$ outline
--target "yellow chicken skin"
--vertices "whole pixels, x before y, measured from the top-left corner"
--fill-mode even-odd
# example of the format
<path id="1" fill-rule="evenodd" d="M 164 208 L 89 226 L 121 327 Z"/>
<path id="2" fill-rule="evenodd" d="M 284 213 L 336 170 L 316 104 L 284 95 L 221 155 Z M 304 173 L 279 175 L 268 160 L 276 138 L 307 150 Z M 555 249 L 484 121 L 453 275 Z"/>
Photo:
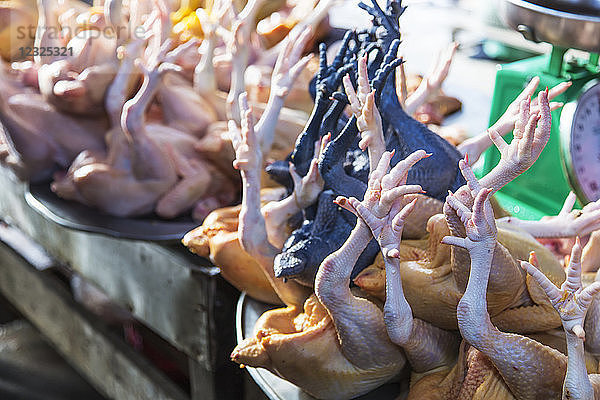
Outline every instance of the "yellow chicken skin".
<path id="1" fill-rule="evenodd" d="M 210 259 L 212 263 L 220 268 L 221 274 L 225 279 L 239 290 L 245 292 L 251 297 L 270 304 L 281 304 L 281 301 L 273 289 L 270 283 L 257 261 L 242 249 L 239 240 L 238 229 L 239 213 L 242 206 L 236 206 L 218 209 L 208 215 L 201 226 L 187 233 L 182 240 L 183 244 L 192 252 Z M 273 201 L 278 198 L 278 193 L 273 193 L 277 197 L 269 196 L 268 189 L 262 197 L 265 204 L 270 197 Z"/>
<path id="2" fill-rule="evenodd" d="M 418 241 L 404 241 L 401 246 L 400 273 L 404 284 L 406 297 L 410 304 L 416 317 L 430 322 L 443 329 L 457 329 L 456 307 L 464 290 L 457 284 L 469 269 L 469 258 L 462 253 L 440 243 L 441 238 L 451 233 L 443 215 L 435 215 L 428 220 L 429 238 Z M 542 331 L 560 326 L 560 319 L 535 282 L 527 279 L 517 266 L 517 260 L 527 259 L 530 251 L 535 251 L 545 274 L 557 285 L 564 280 L 564 273 L 558 260 L 543 246 L 530 236 L 522 232 L 505 230 L 500 229 L 498 235 L 500 245 L 496 252 L 494 263 L 505 263 L 497 268 L 512 267 L 513 275 L 497 273 L 495 283 L 493 276 L 490 281 L 488 304 L 493 321 L 502 329 L 522 333 Z M 374 263 L 363 271 L 354 279 L 354 283 L 367 293 L 385 302 L 385 269 L 382 257 L 380 253 Z M 459 254 L 452 257 L 452 251 Z"/>
<path id="3" fill-rule="evenodd" d="M 268 228 L 260 208 L 258 187 L 262 154 L 258 147 L 260 137 L 254 130 L 252 115 L 245 96 L 240 96 L 240 107 L 243 116 L 240 136 L 232 140 L 236 149 L 235 167 L 241 170 L 244 191 L 238 229 L 242 247 L 257 260 L 276 291 L 289 308 L 266 312 L 258 321 L 254 336 L 243 341 L 231 354 L 234 361 L 252 366 L 267 368 L 299 386 L 317 398 L 327 399 L 350 398 L 367 392 L 395 377 L 404 367 L 406 360 L 400 348 L 392 343 L 385 329 L 383 313 L 375 303 L 354 295 L 349 287 L 352 268 L 371 236 L 364 226 L 358 226 L 341 248 L 324 260 L 316 279 L 315 293 L 291 280 L 285 281 L 275 278 L 273 268 L 274 257 L 281 251 L 272 238 L 282 238 L 278 235 L 268 234 Z M 323 187 L 318 175 L 317 160 L 326 146 L 329 135 L 319 145 L 315 145 L 315 154 L 307 175 L 301 178 L 291 169 L 295 184 L 294 195 L 279 202 L 281 206 L 291 197 L 290 205 L 281 209 L 296 210 L 299 205 L 310 205 L 316 200 Z M 413 164 L 425 156 L 425 151 L 412 159 Z M 419 192 L 420 187 L 411 187 L 409 193 Z M 404 163 L 397 167 L 408 169 L 412 164 Z M 287 212 L 284 221 L 292 215 Z"/>
<path id="4" fill-rule="evenodd" d="M 485 400 L 489 399 L 506 400 L 514 400 L 514 397 L 489 359 L 476 349 L 463 342 L 461 346 L 457 362 L 453 367 L 444 366 L 436 370 L 421 374 L 413 373 L 411 377 L 411 385 L 407 400 Z"/>
<path id="5" fill-rule="evenodd" d="M 254 367 L 266 368 L 298 386 L 318 399 L 331 399 L 352 398 L 368 392 L 386 382 L 400 372 L 404 365 L 404 359 L 398 349 L 398 362 L 386 364 L 371 368 L 360 368 L 349 361 L 343 354 L 336 330 L 331 318 L 316 296 L 312 295 L 304 303 L 304 310 L 294 307 L 272 310 L 263 314 L 256 323 L 254 334 L 240 343 L 232 353 L 231 357 L 234 362 Z"/>

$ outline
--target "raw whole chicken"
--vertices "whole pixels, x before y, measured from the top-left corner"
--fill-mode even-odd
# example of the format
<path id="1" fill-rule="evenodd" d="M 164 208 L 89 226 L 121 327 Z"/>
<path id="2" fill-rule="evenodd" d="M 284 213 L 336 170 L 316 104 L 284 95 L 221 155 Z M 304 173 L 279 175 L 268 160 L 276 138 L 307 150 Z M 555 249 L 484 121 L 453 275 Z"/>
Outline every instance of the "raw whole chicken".
<path id="1" fill-rule="evenodd" d="M 157 60 L 144 68 L 143 84 L 134 98 L 124 103 L 121 121 L 108 136 L 110 141 L 108 154 L 104 158 L 86 157 L 87 153 L 82 153 L 81 158 L 87 158 L 86 163 L 79 159 L 75 162 L 63 180 L 54 184 L 53 189 L 63 197 L 75 199 L 98 208 L 113 215 L 139 215 L 151 212 L 154 208 L 158 199 L 178 181 L 174 165 L 165 152 L 147 132 L 145 120 L 146 110 L 160 84 L 161 75 L 174 67 Z M 131 76 L 132 61 L 124 61 L 119 72 L 126 76 Z M 127 85 L 127 78 L 116 82 Z"/>
<path id="2" fill-rule="evenodd" d="M 0 159 L 14 170 L 21 179 L 33 181 L 41 181 L 49 178 L 57 166 L 64 168 L 68 167 L 78 154 L 84 150 L 103 152 L 105 148 L 103 136 L 109 126 L 106 117 L 88 118 L 84 119 L 71 116 L 58 111 L 41 96 L 19 83 L 11 77 L 8 69 L 3 64 L 0 68 L 0 121 L 4 127 L 1 140 L 3 146 L 0 152 Z"/>
<path id="3" fill-rule="evenodd" d="M 54 0 L 38 0 L 38 12 L 41 17 L 37 32 L 36 45 L 40 48 L 66 48 L 68 55 L 55 54 L 36 57 L 38 72 L 38 85 L 44 99 L 61 111 L 81 115 L 97 116 L 103 114 L 105 93 L 118 68 L 116 53 L 118 39 L 116 35 L 97 34 L 99 30 L 105 32 L 109 22 L 102 13 L 88 12 L 89 17 L 87 21 L 82 21 L 83 25 L 61 26 L 58 14 L 58 2 Z M 58 39 L 57 32 L 67 32 L 64 38 Z"/>
<path id="4" fill-rule="evenodd" d="M 594 297 L 600 290 L 600 282 L 582 285 L 581 272 L 582 247 L 578 240 L 573 248 L 566 278 L 557 277 L 542 262 L 558 264 L 552 254 L 538 259 L 537 253 L 545 249 L 534 241 L 521 241 L 521 246 L 537 249 L 520 266 L 531 275 L 515 274 L 526 278 L 530 292 L 554 309 L 565 330 L 566 340 L 551 333 L 554 315 L 537 313 L 531 308 L 522 310 L 520 321 L 515 312 L 506 320 L 521 324 L 508 329 L 536 333 L 525 336 L 501 331 L 493 325 L 491 312 L 498 302 L 487 298 L 498 284 L 508 291 L 518 289 L 518 284 L 505 279 L 508 271 L 498 274 L 498 231 L 488 196 L 500 187 L 533 164 L 548 140 L 550 128 L 548 93 L 542 90 L 538 98 L 542 115 L 539 127 L 537 116 L 522 118 L 528 121 L 521 140 L 518 127 L 515 141 L 509 145 L 492 135 L 497 146 L 503 150 L 504 161 L 486 177 L 477 180 L 464 159 L 459 166 L 468 184 L 447 197 L 444 207 L 445 218 L 435 220 L 447 224 L 445 231 L 431 237 L 431 244 L 441 243 L 431 256 L 443 258 L 448 252 L 439 246 L 451 245 L 453 249 L 465 250 L 469 253 L 471 267 L 457 302 L 445 311 L 434 306 L 437 313 L 454 314 L 460 334 L 452 327 L 444 329 L 413 315 L 413 303 L 406 301 L 402 258 L 423 255 L 417 246 L 411 251 L 401 247 L 403 230 L 408 216 L 416 209 L 419 198 L 403 198 L 421 191 L 421 185 L 406 185 L 408 169 L 428 156 L 420 149 L 388 171 L 392 153 L 384 152 L 370 176 L 364 199 L 337 197 L 336 203 L 358 217 L 356 225 L 346 242 L 322 262 L 317 274 L 314 293 L 304 302 L 304 313 L 300 309 L 300 285 L 287 300 L 288 308 L 268 311 L 257 321 L 254 333 L 239 344 L 232 353 L 232 361 L 271 370 L 318 398 L 349 399 L 384 383 L 394 377 L 393 366 L 409 364 L 412 371 L 408 399 L 477 399 L 596 398 L 600 393 L 598 362 L 593 352 L 583 350 L 584 333 L 595 343 L 600 327 Z M 256 204 L 257 195 L 248 184 L 240 215 L 240 242 L 259 262 L 277 290 L 286 284 L 274 280 L 273 260 L 276 252 Z M 385 266 L 385 294 L 383 310 L 375 302 L 356 295 L 349 287 L 353 264 L 373 236 L 377 240 Z M 529 232 L 552 236 L 586 233 L 600 224 L 593 205 L 579 222 L 574 219 L 524 224 Z M 252 129 L 242 136 L 236 162 L 246 183 L 256 179 L 256 139 Z M 370 153 L 375 154 L 382 134 L 367 129 L 360 134 L 368 143 Z M 370 127 L 375 108 L 363 105 L 361 111 L 366 127 Z M 427 303 L 432 296 L 422 289 L 418 301 Z M 525 146 L 519 146 L 520 141 L 536 137 Z M 530 109 L 523 102 L 521 118 Z M 524 250 L 516 257 L 523 258 L 529 254 Z M 435 284 L 436 276 L 431 275 L 429 284 Z"/>
<path id="5" fill-rule="evenodd" d="M 508 145 L 497 130 L 489 129 L 489 139 L 503 155 L 497 167 L 478 181 L 465 158 L 456 164 L 466 182 L 442 201 L 424 198 L 420 181 L 408 185 L 409 171 L 430 156 L 420 149 L 390 167 L 394 153 L 385 151 L 384 126 L 375 101 L 376 91 L 370 87 L 359 58 L 359 84 L 356 93 L 350 77 L 344 79 L 348 101 L 360 135 L 360 148 L 368 151 L 368 181 L 362 202 L 351 196 L 334 196 L 335 204 L 356 216 L 355 226 L 341 246 L 326 256 L 317 269 L 313 294 L 293 279 L 278 280 L 276 272 L 281 236 L 269 234 L 269 215 L 259 208 L 258 179 L 261 153 L 258 149 L 261 137 L 254 132 L 250 112 L 243 106 L 242 133 L 237 143 L 235 164 L 240 170 L 245 187 L 238 229 L 240 244 L 254 259 L 288 308 L 267 311 L 256 323 L 255 330 L 236 347 L 231 356 L 234 362 L 268 369 L 320 399 L 350 399 L 391 380 L 405 364 L 411 367 L 409 399 L 600 399 L 598 359 L 600 321 L 596 296 L 600 291 L 600 283 L 582 279 L 582 247 L 579 239 L 575 240 L 565 274 L 558 259 L 535 239 L 542 238 L 563 238 L 591 234 L 590 242 L 600 227 L 600 203 L 592 203 L 580 212 L 571 212 L 575 196 L 568 197 L 560 215 L 539 221 L 496 220 L 488 197 L 532 166 L 549 140 L 553 91 L 565 90 L 564 85 L 538 93 L 536 102 L 528 100 L 535 89 L 535 80 L 517 100 L 517 111 L 507 110 L 502 123 L 511 123 L 515 133 L 513 141 Z M 380 266 L 380 302 L 350 287 L 353 267 L 370 240 L 377 240 Z M 425 220 L 430 237 L 403 241 L 404 230 L 411 227 L 415 212 L 421 227 Z M 294 184 L 293 196 L 298 200 L 296 168 L 288 169 Z M 322 163 L 334 141 L 318 156 Z M 422 206 L 430 200 L 440 203 L 437 207 Z M 324 195 L 312 193 L 310 204 Z M 285 198 L 273 207 L 284 208 Z M 439 323 L 447 316 L 451 324 Z M 311 156 L 308 172 L 315 164 Z M 564 333 L 555 331 L 562 324 Z"/>
<path id="6" fill-rule="evenodd" d="M 240 182 L 231 165 L 234 157 L 229 138 L 227 93 L 219 91 L 215 54 L 221 50 L 230 55 L 232 80 L 229 97 L 234 99 L 245 87 L 244 73 L 249 61 L 258 60 L 259 45 L 251 52 L 247 44 L 256 43 L 254 30 L 256 16 L 263 18 L 274 10 L 262 0 L 252 0 L 236 14 L 228 0 L 219 1 L 204 10 L 191 2 L 180 5 L 166 0 L 156 0 L 156 7 L 148 7 L 148 2 L 134 1 L 124 4 L 116 0 L 106 0 L 91 7 L 52 0 L 38 0 L 40 16 L 35 45 L 73 48 L 69 55 L 46 54 L 2 70 L 1 118 L 6 130 L 0 141 L 0 159 L 26 179 L 41 181 L 53 176 L 52 189 L 61 197 L 80 202 L 117 216 L 135 216 L 154 213 L 163 218 L 172 218 L 187 212 L 200 221 L 216 208 L 232 204 L 239 198 Z M 293 85 L 311 57 L 301 58 L 302 51 L 312 36 L 306 28 L 323 19 L 322 10 L 305 23 L 300 23 L 278 47 L 260 57 L 273 72 L 271 95 L 254 103 L 256 115 L 265 132 L 264 150 L 268 160 L 280 159 L 290 151 L 307 118 L 305 113 L 284 108 L 284 100 L 294 86 L 294 95 L 301 96 L 299 87 Z M 173 33 L 171 13 L 180 6 L 181 13 L 194 13 L 202 27 L 202 44 L 196 39 L 177 43 L 167 38 Z M 36 119 L 28 121 L 25 115 L 35 109 Z M 99 31 L 113 33 L 100 36 Z M 305 94 L 308 77 L 304 78 Z M 60 31 L 61 36 L 51 34 Z"/>

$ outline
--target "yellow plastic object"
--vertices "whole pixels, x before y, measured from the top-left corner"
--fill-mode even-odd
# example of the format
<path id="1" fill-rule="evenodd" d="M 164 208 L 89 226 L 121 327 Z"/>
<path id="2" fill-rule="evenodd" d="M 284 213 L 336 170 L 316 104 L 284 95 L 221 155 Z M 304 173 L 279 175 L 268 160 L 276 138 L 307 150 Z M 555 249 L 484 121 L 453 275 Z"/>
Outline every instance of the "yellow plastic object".
<path id="1" fill-rule="evenodd" d="M 173 36 L 180 42 L 184 42 L 194 38 L 202 39 L 204 35 L 201 24 L 195 12 L 198 8 L 204 8 L 209 16 L 216 0 L 182 0 L 180 8 L 170 16 L 173 27 L 172 30 Z M 287 0 L 271 0 L 264 3 L 258 11 L 255 23 L 269 16 L 274 12 L 285 6 Z M 248 1 L 244 0 L 233 0 L 233 7 L 238 13 L 242 10 Z M 315 0 L 310 1 L 315 3 Z"/>
<path id="2" fill-rule="evenodd" d="M 103 7 L 92 7 L 87 11 L 79 15 L 76 19 L 76 21 L 82 31 L 91 30 L 101 30 L 94 22 L 93 17 L 97 16 L 104 17 L 104 11 Z"/>
<path id="3" fill-rule="evenodd" d="M 178 39 L 179 42 L 185 42 L 193 38 L 203 39 L 204 35 L 200 22 L 196 14 L 196 9 L 207 6 L 204 1 L 200 0 L 182 0 L 180 8 L 175 12 L 170 15 L 171 22 L 173 26 L 172 31 L 173 36 Z M 208 0 L 206 3 L 212 3 L 212 1 Z M 212 4 L 207 4 L 210 8 Z"/>
<path id="4" fill-rule="evenodd" d="M 195 12 L 196 11 L 192 11 L 173 26 L 172 33 L 178 38 L 180 42 L 185 42 L 193 38 L 197 38 L 202 39 L 204 35 L 200 22 Z"/>
<path id="5" fill-rule="evenodd" d="M 202 1 L 198 0 L 183 0 L 179 9 L 175 12 L 171 14 L 171 21 L 174 25 L 180 22 L 185 18 L 191 14 L 189 13 L 194 13 L 196 9 L 203 6 Z"/>

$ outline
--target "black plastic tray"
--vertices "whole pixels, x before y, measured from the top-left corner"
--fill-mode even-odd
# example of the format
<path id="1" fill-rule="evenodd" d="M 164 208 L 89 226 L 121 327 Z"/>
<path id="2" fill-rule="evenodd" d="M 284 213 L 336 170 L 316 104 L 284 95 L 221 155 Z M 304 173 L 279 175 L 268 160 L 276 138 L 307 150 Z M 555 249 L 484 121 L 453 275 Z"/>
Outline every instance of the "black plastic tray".
<path id="1" fill-rule="evenodd" d="M 71 229 L 102 234 L 118 238 L 154 241 L 180 241 L 186 233 L 201 224 L 196 222 L 189 216 L 171 220 L 164 220 L 154 215 L 136 218 L 126 218 L 107 215 L 95 209 L 73 201 L 64 200 L 51 191 L 49 183 L 30 185 L 25 197 L 28 205 L 45 217 L 60 225 Z"/>

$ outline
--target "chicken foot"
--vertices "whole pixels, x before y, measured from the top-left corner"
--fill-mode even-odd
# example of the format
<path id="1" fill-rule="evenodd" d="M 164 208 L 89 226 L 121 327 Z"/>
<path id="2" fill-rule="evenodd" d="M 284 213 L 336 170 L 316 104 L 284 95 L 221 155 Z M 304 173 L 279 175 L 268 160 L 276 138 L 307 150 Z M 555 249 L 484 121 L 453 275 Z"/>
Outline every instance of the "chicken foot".
<path id="1" fill-rule="evenodd" d="M 251 35 L 256 15 L 260 6 L 265 0 L 249 0 L 245 7 L 240 11 L 232 25 L 232 31 L 227 45 L 228 51 L 232 57 L 231 87 L 227 99 L 227 116 L 229 120 L 233 120 L 239 124 L 240 111 L 238 107 L 238 99 L 241 93 L 245 91 L 245 83 L 244 74 L 249 62 L 249 55 Z"/>
<path id="2" fill-rule="evenodd" d="M 440 92 L 442 84 L 447 76 L 455 53 L 459 43 L 453 42 L 443 53 L 438 56 L 438 59 L 433 68 L 421 82 L 418 88 L 409 96 L 407 96 L 404 106 L 406 113 L 410 115 L 414 115 L 419 107 L 425 103 L 433 96 Z"/>
<path id="3" fill-rule="evenodd" d="M 567 341 L 567 369 L 562 392 L 562 399 L 589 400 L 600 398 L 600 375 L 596 374 L 588 376 L 584 353 L 584 343 L 585 333 L 583 329 L 585 316 L 594 298 L 600 291 L 600 282 L 596 282 L 583 289 L 581 277 L 581 263 L 582 247 L 577 237 L 576 243 L 573 247 L 567 273 L 567 278 L 560 288 L 556 287 L 550 280 L 533 265 L 527 262 L 521 262 L 521 266 L 538 282 L 548 297 L 561 318 Z M 535 263 L 535 255 L 529 259 Z"/>
<path id="4" fill-rule="evenodd" d="M 588 204 L 581 210 L 572 210 L 577 198 L 574 193 L 570 192 L 565 201 L 561 210 L 557 216 L 545 217 L 538 221 L 531 221 L 523 220 L 513 217 L 506 217 L 497 221 L 523 230 L 537 238 L 562 238 L 588 235 L 593 232 L 600 229 L 600 201 L 592 202 Z"/>
<path id="5" fill-rule="evenodd" d="M 388 214 L 383 217 L 378 217 L 368 208 L 369 202 L 359 202 L 354 198 L 347 199 L 348 209 L 352 212 L 367 225 L 378 242 L 384 259 L 386 274 L 386 299 L 383 312 L 383 317 L 387 332 L 392 342 L 403 348 L 407 358 L 415 372 L 420 373 L 427 372 L 442 367 L 449 367 L 454 364 L 458 346 L 457 336 L 453 333 L 436 327 L 425 321 L 413 318 L 412 310 L 403 293 L 399 262 L 400 252 L 399 245 L 401 241 L 403 228 L 407 217 L 414 209 L 417 199 L 412 200 L 407 204 L 400 198 L 396 199 Z M 376 180 L 378 176 L 375 172 L 371 178 Z M 400 184 L 405 185 L 406 175 Z M 410 187 L 404 186 L 405 191 Z M 371 208 L 375 205 L 371 201 Z"/>
<path id="6" fill-rule="evenodd" d="M 315 282 L 315 293 L 323 305 L 328 311 L 335 325 L 342 344 L 342 352 L 349 361 L 360 368 L 370 368 L 398 362 L 403 357 L 390 340 L 384 323 L 383 314 L 375 304 L 353 295 L 350 289 L 350 280 L 353 267 L 362 252 L 372 238 L 368 226 L 359 218 L 354 229 L 340 249 L 325 258 L 318 270 Z M 368 188 L 363 202 L 370 207 L 375 214 L 382 217 L 389 213 L 396 200 L 406 194 L 422 192 L 420 185 L 397 186 L 405 181 L 408 169 L 426 156 L 425 151 L 418 151 L 396 164 L 390 172 L 386 174 L 393 153 L 387 151 L 383 154 L 377 167 L 372 173 Z M 356 200 L 339 197 L 335 201 L 342 207 Z"/>
<path id="7" fill-rule="evenodd" d="M 466 232 L 466 238 L 448 236 L 443 239 L 443 243 L 467 249 L 471 257 L 471 267 L 467 287 L 457 307 L 457 313 L 459 328 L 464 339 L 490 359 L 515 397 L 520 400 L 541 398 L 556 399 L 560 397 L 567 361 L 563 354 L 528 337 L 502 332 L 492 325 L 487 309 L 487 289 L 497 235 L 497 230 L 493 219 L 486 218 L 491 208 L 488 199 L 492 189 L 481 188 L 476 195 L 472 211 L 461 203 L 449 203 L 456 211 L 464 225 Z"/>
<path id="8" fill-rule="evenodd" d="M 494 144 L 492 137 L 504 136 L 513 130 L 517 121 L 520 119 L 520 115 L 524 107 L 523 102 L 528 106 L 528 110 L 530 114 L 540 113 L 540 106 L 537 99 L 531 101 L 527 101 L 533 96 L 540 81 L 539 77 L 534 77 L 525 88 L 509 106 L 505 112 L 489 129 L 478 135 L 468 139 L 461 143 L 458 148 L 462 155 L 468 155 L 469 163 L 471 166 L 479 160 L 481 154 Z M 550 89 L 547 97 L 549 101 L 554 99 L 563 93 L 571 86 L 571 82 L 563 82 Z M 563 106 L 562 102 L 549 102 L 550 111 L 553 111 Z M 498 135 L 489 132 L 496 131 Z"/>
<path id="9" fill-rule="evenodd" d="M 280 298 L 285 304 L 301 306 L 310 294 L 310 290 L 293 281 L 285 281 L 275 278 L 273 267 L 275 256 L 281 251 L 268 240 L 267 231 L 264 218 L 260 210 L 260 171 L 262 167 L 262 152 L 255 132 L 251 111 L 247 104 L 246 97 L 244 93 L 240 99 L 240 108 L 243 112 L 240 136 L 235 135 L 232 141 L 236 152 L 235 168 L 240 170 L 242 178 L 242 206 L 239 217 L 238 231 L 240 244 L 244 250 L 257 260 Z"/>

